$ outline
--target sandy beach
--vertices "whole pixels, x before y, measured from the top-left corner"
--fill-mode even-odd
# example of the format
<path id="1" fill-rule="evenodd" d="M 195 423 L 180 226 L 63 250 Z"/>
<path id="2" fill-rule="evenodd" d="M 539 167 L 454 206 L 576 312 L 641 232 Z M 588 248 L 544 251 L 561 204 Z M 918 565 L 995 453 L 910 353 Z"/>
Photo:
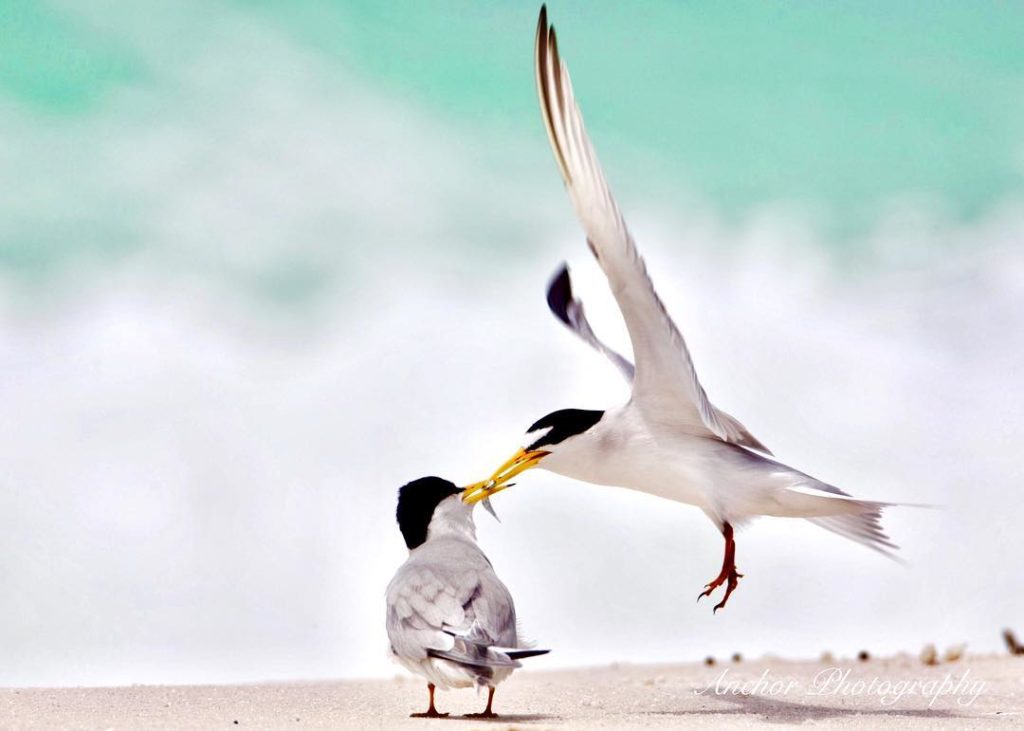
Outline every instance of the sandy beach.
<path id="1" fill-rule="evenodd" d="M 764 659 L 734 663 L 663 665 L 614 665 L 600 668 L 520 673 L 500 687 L 494 704 L 500 718 L 486 721 L 459 717 L 482 709 L 485 698 L 470 690 L 438 693 L 438 710 L 452 714 L 446 719 L 410 719 L 408 714 L 425 708 L 425 687 L 419 680 L 401 675 L 389 680 L 251 684 L 236 686 L 142 686 L 107 688 L 0 689 L 0 727 L 7 729 L 254 728 L 264 729 L 335 728 L 532 728 L 543 729 L 731 727 L 813 723 L 818 726 L 875 727 L 880 723 L 899 728 L 974 728 L 994 724 L 1024 725 L 1024 658 L 1005 656 L 969 656 L 955 663 L 928 667 L 912 656 L 863 661 L 839 660 L 834 663 Z"/>

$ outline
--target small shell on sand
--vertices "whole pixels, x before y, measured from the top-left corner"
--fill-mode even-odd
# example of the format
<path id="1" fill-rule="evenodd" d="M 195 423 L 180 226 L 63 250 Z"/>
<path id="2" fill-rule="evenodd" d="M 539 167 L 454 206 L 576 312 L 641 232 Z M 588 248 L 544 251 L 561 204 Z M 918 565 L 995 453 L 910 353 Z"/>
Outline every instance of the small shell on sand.
<path id="1" fill-rule="evenodd" d="M 927 644 L 922 650 L 920 654 L 920 660 L 924 665 L 933 666 L 939 664 L 938 653 L 935 644 Z"/>
<path id="2" fill-rule="evenodd" d="M 943 658 L 945 662 L 957 662 L 964 656 L 966 648 L 966 643 L 960 643 L 960 644 L 949 647 L 946 651 Z"/>

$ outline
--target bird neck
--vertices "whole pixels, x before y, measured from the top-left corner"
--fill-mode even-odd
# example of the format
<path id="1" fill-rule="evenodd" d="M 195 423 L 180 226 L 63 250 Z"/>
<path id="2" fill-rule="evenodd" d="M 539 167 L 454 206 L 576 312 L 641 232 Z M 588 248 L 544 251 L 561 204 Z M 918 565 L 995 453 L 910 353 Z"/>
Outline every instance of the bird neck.
<path id="1" fill-rule="evenodd" d="M 444 536 L 464 538 L 476 542 L 475 525 L 472 515 L 473 506 L 466 504 L 456 497 L 441 502 L 436 509 L 428 527 L 427 540 Z"/>

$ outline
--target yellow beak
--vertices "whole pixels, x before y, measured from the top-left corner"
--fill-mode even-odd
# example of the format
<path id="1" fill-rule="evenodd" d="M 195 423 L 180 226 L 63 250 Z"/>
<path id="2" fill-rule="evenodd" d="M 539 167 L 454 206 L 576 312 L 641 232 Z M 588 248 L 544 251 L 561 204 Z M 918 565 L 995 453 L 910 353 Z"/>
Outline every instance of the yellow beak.
<path id="1" fill-rule="evenodd" d="M 550 452 L 542 450 L 529 450 L 521 449 L 504 463 L 488 480 L 472 484 L 466 487 L 462 495 L 463 503 L 474 504 L 510 487 L 509 480 L 523 472 L 536 466 Z"/>

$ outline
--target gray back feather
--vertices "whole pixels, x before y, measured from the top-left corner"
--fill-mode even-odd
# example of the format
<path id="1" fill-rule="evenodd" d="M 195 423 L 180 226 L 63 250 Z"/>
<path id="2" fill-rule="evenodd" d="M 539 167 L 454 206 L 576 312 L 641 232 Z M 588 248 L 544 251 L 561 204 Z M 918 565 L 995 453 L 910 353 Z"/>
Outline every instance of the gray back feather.
<path id="1" fill-rule="evenodd" d="M 388 637 L 394 654 L 409 660 L 422 660 L 429 656 L 440 657 L 460 664 L 480 679 L 487 679 L 494 667 L 515 667 L 518 663 L 494 648 L 514 648 L 518 645 L 514 604 L 509 591 L 496 575 L 489 561 L 476 545 L 469 541 L 453 537 L 431 540 L 411 552 L 409 558 L 397 572 L 386 592 Z"/>

